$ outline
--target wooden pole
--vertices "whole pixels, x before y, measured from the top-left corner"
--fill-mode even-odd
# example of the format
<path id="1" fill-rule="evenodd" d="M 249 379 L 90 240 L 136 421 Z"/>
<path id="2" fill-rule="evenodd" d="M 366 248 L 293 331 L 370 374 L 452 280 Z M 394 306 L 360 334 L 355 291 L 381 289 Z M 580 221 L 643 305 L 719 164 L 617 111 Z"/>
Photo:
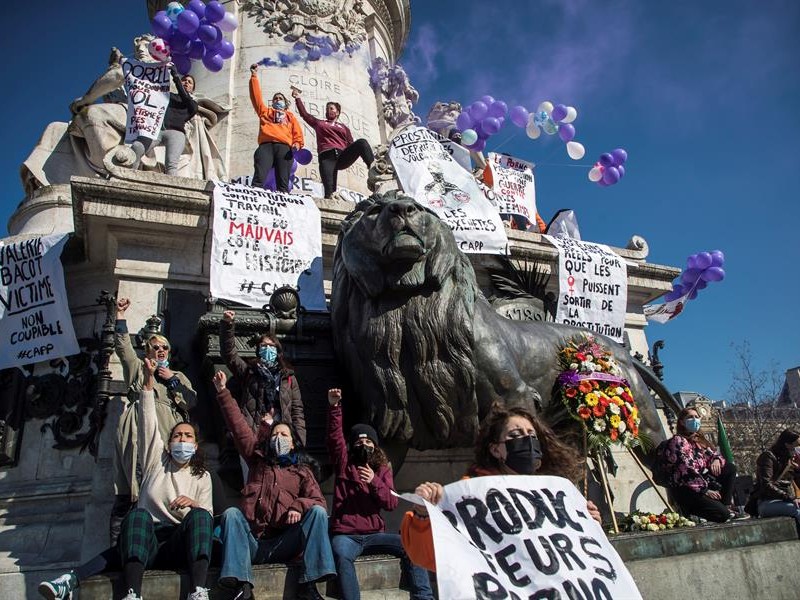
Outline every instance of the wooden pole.
<path id="1" fill-rule="evenodd" d="M 588 441 L 586 428 L 584 426 L 583 431 L 583 455 L 585 460 L 584 477 L 584 498 L 588 498 L 588 490 L 589 482 L 588 480 L 591 472 L 589 468 L 588 461 Z"/>
<path id="2" fill-rule="evenodd" d="M 613 505 L 613 501 L 611 496 L 605 464 L 599 452 L 596 451 L 593 458 L 597 461 L 600 471 L 605 496 L 611 515 L 614 531 L 617 535 L 619 533 L 619 529 Z"/>
<path id="3" fill-rule="evenodd" d="M 633 458 L 660 498 L 670 512 L 675 512 L 668 500 L 662 493 L 659 487 L 653 480 L 649 470 L 645 467 L 639 458 L 635 453 L 632 448 L 627 448 L 630 454 Z"/>

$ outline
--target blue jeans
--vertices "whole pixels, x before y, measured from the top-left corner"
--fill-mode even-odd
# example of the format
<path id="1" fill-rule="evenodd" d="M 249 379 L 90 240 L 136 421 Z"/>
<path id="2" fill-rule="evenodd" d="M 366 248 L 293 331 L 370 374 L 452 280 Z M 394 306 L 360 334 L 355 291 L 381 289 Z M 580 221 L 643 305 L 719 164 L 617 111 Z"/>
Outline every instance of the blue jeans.
<path id="1" fill-rule="evenodd" d="M 253 583 L 252 565 L 257 564 L 289 562 L 302 553 L 303 572 L 298 582 L 305 583 L 312 582 L 335 575 L 336 571 L 328 535 L 328 519 L 326 510 L 320 506 L 314 506 L 311 510 L 307 511 L 298 523 L 290 526 L 279 535 L 272 538 L 256 540 L 250 530 L 249 524 L 239 508 L 229 508 L 222 515 L 220 536 L 223 546 L 223 562 L 219 578 L 233 578 L 241 582 Z"/>
<path id="2" fill-rule="evenodd" d="M 758 502 L 758 517 L 790 516 L 795 518 L 798 527 L 800 530 L 800 508 L 793 502 L 775 499 L 773 500 L 766 500 Z"/>
<path id="3" fill-rule="evenodd" d="M 374 533 L 362 535 L 334 535 L 331 542 L 336 568 L 338 573 L 341 596 L 344 600 L 360 600 L 360 590 L 354 564 L 355 559 L 361 555 L 380 554 L 387 554 L 400 558 L 403 575 L 409 583 L 412 600 L 434 600 L 427 571 L 411 564 L 404 551 L 399 534 Z"/>

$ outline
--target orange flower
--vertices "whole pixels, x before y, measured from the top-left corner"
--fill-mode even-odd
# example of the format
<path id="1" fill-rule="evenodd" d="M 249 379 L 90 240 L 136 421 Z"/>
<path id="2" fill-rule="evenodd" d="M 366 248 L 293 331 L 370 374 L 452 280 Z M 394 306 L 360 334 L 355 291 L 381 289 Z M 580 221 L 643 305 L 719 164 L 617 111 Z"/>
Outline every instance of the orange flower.
<path id="1" fill-rule="evenodd" d="M 582 406 L 578 408 L 578 414 L 582 419 L 587 420 L 591 417 L 592 411 L 586 406 Z"/>
<path id="2" fill-rule="evenodd" d="M 594 381 L 592 381 L 592 386 L 595 390 L 599 389 L 599 385 L 598 382 Z"/>
<path id="3" fill-rule="evenodd" d="M 599 399 L 599 403 L 605 407 L 609 406 L 609 400 L 607 396 L 605 395 L 599 395 L 598 393 Z"/>
<path id="4" fill-rule="evenodd" d="M 600 417 L 604 416 L 606 411 L 605 407 L 601 404 L 598 403 L 598 404 L 593 407 L 593 412 L 596 417 Z"/>
<path id="5" fill-rule="evenodd" d="M 590 382 L 586 380 L 584 380 L 579 383 L 578 390 L 583 394 L 587 394 L 593 390 L 592 386 Z"/>
<path id="6" fill-rule="evenodd" d="M 618 433 L 617 429 L 611 429 L 610 432 L 610 438 L 612 441 L 616 441 L 618 438 Z"/>
<path id="7" fill-rule="evenodd" d="M 569 398 L 573 398 L 577 395 L 577 391 L 576 388 L 572 387 L 568 387 L 565 391 L 565 395 Z"/>

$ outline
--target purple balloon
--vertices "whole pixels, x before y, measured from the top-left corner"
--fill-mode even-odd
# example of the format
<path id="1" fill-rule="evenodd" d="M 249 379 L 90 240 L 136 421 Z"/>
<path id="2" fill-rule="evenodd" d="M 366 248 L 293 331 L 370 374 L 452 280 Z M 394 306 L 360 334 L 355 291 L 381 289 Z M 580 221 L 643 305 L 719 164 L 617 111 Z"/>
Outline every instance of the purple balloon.
<path id="1" fill-rule="evenodd" d="M 512 108 L 509 115 L 512 122 L 517 126 L 524 129 L 527 125 L 529 114 L 528 110 L 524 106 L 518 105 Z"/>
<path id="2" fill-rule="evenodd" d="M 203 24 L 198 28 L 197 35 L 200 40 L 208 47 L 216 42 L 218 29 L 214 26 L 209 24 Z"/>
<path id="3" fill-rule="evenodd" d="M 693 269 L 697 268 L 696 259 L 697 261 L 697 254 L 693 254 L 688 257 L 687 258 L 686 264 L 688 269 Z"/>
<path id="4" fill-rule="evenodd" d="M 189 57 L 193 59 L 202 59 L 204 55 L 205 51 L 205 47 L 203 43 L 199 40 L 195 39 L 190 44 L 190 48 L 188 54 Z"/>
<path id="5" fill-rule="evenodd" d="M 678 294 L 673 290 L 664 295 L 664 298 L 665 302 L 670 302 L 675 300 L 681 296 Z"/>
<path id="6" fill-rule="evenodd" d="M 607 187 L 612 184 L 607 183 L 602 177 L 601 179 L 597 181 L 597 184 L 601 187 Z"/>
<path id="7" fill-rule="evenodd" d="M 200 19 L 196 13 L 190 10 L 185 10 L 179 14 L 177 18 L 177 26 L 180 31 L 190 37 L 193 37 L 200 25 Z"/>
<path id="8" fill-rule="evenodd" d="M 206 4 L 205 15 L 206 20 L 211 23 L 215 23 L 223 19 L 225 15 L 225 8 L 216 0 L 212 0 Z"/>
<path id="9" fill-rule="evenodd" d="M 566 105 L 562 104 L 557 104 L 551 112 L 551 117 L 553 121 L 558 122 L 563 120 L 567 115 L 568 110 Z M 563 141 L 568 141 L 567 139 Z"/>
<path id="10" fill-rule="evenodd" d="M 696 298 L 698 294 L 698 290 L 695 288 L 690 293 L 689 292 L 688 299 L 692 300 Z"/>
<path id="11" fill-rule="evenodd" d="M 174 31 L 168 40 L 172 55 L 187 55 L 191 46 L 191 42 L 189 37 L 179 31 Z"/>
<path id="12" fill-rule="evenodd" d="M 623 165 L 619 165 L 616 167 L 620 175 L 620 180 L 625 174 L 625 168 Z"/>
<path id="13" fill-rule="evenodd" d="M 269 190 L 276 191 L 276 187 L 275 170 L 276 169 L 272 168 L 267 175 L 264 182 L 264 187 Z"/>
<path id="14" fill-rule="evenodd" d="M 492 135 L 496 133 L 500 130 L 501 125 L 499 121 L 496 117 L 489 116 L 485 118 L 481 121 L 481 127 L 483 131 L 489 135 Z"/>
<path id="15" fill-rule="evenodd" d="M 464 130 L 472 128 L 473 124 L 473 121 L 469 113 L 463 110 L 459 115 L 456 121 L 456 125 L 459 130 L 463 132 Z"/>
<path id="16" fill-rule="evenodd" d="M 702 270 L 706 269 L 712 265 L 712 255 L 708 252 L 701 252 L 696 255 L 695 265 L 697 269 Z"/>
<path id="17" fill-rule="evenodd" d="M 561 140 L 566 143 L 574 139 L 576 133 L 575 128 L 572 124 L 565 124 L 561 123 L 558 127 L 558 133 Z"/>
<path id="18" fill-rule="evenodd" d="M 489 107 L 488 114 L 492 117 L 499 118 L 504 117 L 507 113 L 508 108 L 506 103 L 499 100 L 495 100 Z"/>
<path id="19" fill-rule="evenodd" d="M 192 65 L 191 59 L 186 55 L 175 55 L 171 57 L 177 71 L 181 75 L 186 75 L 190 73 Z"/>
<path id="20" fill-rule="evenodd" d="M 235 51 L 234 45 L 228 40 L 224 39 L 220 45 L 218 52 L 223 59 L 228 59 L 232 57 Z"/>
<path id="21" fill-rule="evenodd" d="M 482 121 L 476 124 L 474 128 L 480 140 L 485 140 L 491 135 L 484 130 L 482 125 Z"/>
<path id="22" fill-rule="evenodd" d="M 312 155 L 311 151 L 305 148 L 302 148 L 294 152 L 294 158 L 296 162 L 302 165 L 306 165 L 310 163 L 312 159 Z"/>
<path id="23" fill-rule="evenodd" d="M 191 0 L 186 7 L 197 15 L 201 20 L 205 15 L 206 7 L 205 3 L 201 0 Z"/>
<path id="24" fill-rule="evenodd" d="M 722 267 L 724 263 L 725 259 L 724 253 L 719 250 L 715 250 L 710 253 L 712 258 L 712 266 L 718 267 Z"/>
<path id="25" fill-rule="evenodd" d="M 214 72 L 219 72 L 222 68 L 224 63 L 224 59 L 217 53 L 206 52 L 202 60 L 203 64 L 209 71 Z"/>
<path id="26" fill-rule="evenodd" d="M 156 12 L 151 22 L 152 32 L 158 37 L 166 39 L 170 36 L 172 23 L 164 10 Z"/>
<path id="27" fill-rule="evenodd" d="M 625 163 L 627 159 L 627 152 L 621 148 L 617 148 L 612 151 L 611 154 L 614 160 L 614 165 L 617 166 L 621 165 Z"/>
<path id="28" fill-rule="evenodd" d="M 673 291 L 677 294 L 676 298 L 680 297 L 684 295 L 686 291 L 683 285 L 679 283 L 673 285 Z"/>
<path id="29" fill-rule="evenodd" d="M 485 102 L 480 101 L 476 101 L 471 105 L 470 110 L 470 115 L 474 121 L 478 121 L 483 119 L 487 115 L 488 111 L 488 107 Z"/>
<path id="30" fill-rule="evenodd" d="M 693 284 L 700 276 L 701 270 L 694 268 L 684 271 L 681 275 L 681 282 L 684 284 Z"/>
<path id="31" fill-rule="evenodd" d="M 695 287 L 697 290 L 701 290 L 706 288 L 708 284 L 706 281 L 701 278 L 699 278 L 695 283 Z"/>
<path id="32" fill-rule="evenodd" d="M 613 166 L 613 156 L 609 153 L 604 153 L 599 156 L 599 161 L 603 167 L 609 167 Z"/>
<path id="33" fill-rule="evenodd" d="M 486 140 L 484 139 L 478 139 L 475 143 L 467 147 L 467 148 L 471 150 L 471 151 L 480 152 L 484 150 L 486 146 Z"/>
<path id="34" fill-rule="evenodd" d="M 725 276 L 725 272 L 723 268 L 714 266 L 712 266 L 703 271 L 701 276 L 704 281 L 710 282 L 714 282 L 723 280 Z"/>
<path id="35" fill-rule="evenodd" d="M 481 97 L 480 101 L 487 105 L 487 107 L 494 103 L 495 101 L 494 97 L 490 95 L 485 95 Z"/>
<path id="36" fill-rule="evenodd" d="M 619 181 L 619 173 L 616 167 L 610 166 L 604 169 L 602 181 L 608 185 L 613 185 Z"/>

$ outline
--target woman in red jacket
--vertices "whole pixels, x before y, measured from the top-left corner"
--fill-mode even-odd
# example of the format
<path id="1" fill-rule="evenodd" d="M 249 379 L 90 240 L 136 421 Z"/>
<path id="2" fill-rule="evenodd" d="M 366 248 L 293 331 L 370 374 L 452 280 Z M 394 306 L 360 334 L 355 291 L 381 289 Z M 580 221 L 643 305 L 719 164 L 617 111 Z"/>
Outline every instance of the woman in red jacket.
<path id="1" fill-rule="evenodd" d="M 385 524 L 380 510 L 395 510 L 399 500 L 392 494 L 393 482 L 391 467 L 385 454 L 379 446 L 376 432 L 370 425 L 359 424 L 352 427 L 349 446 L 345 440 L 342 425 L 341 389 L 329 389 L 328 394 L 329 408 L 328 425 L 328 448 L 335 472 L 333 508 L 331 520 L 331 543 L 338 574 L 341 597 L 345 600 L 360 600 L 360 591 L 354 565 L 355 558 L 363 554 L 388 554 L 401 558 L 401 565 L 410 583 L 411 600 L 434 600 L 427 572 L 411 564 L 404 551 L 398 534 L 385 533 Z"/>
<path id="2" fill-rule="evenodd" d="M 297 441 L 291 427 L 285 423 L 274 424 L 270 415 L 265 416 L 257 434 L 252 431 L 226 386 L 226 375 L 221 371 L 216 373 L 213 379 L 220 408 L 238 451 L 249 467 L 248 479 L 242 494 L 241 509 L 229 508 L 223 514 L 221 522 L 221 540 L 223 544 L 223 560 L 219 577 L 221 586 L 238 589 L 242 600 L 251 597 L 253 583 L 252 564 L 288 562 L 302 553 L 302 572 L 296 599 L 322 600 L 314 582 L 328 579 L 336 574 L 328 533 L 328 520 L 325 501 L 312 470 L 297 446 Z"/>
<path id="3" fill-rule="evenodd" d="M 250 66 L 251 76 L 249 83 L 250 98 L 254 109 L 259 119 L 258 147 L 254 155 L 254 174 L 251 186 L 258 188 L 262 187 L 271 168 L 275 167 L 276 190 L 287 193 L 292 162 L 292 152 L 300 149 L 304 143 L 301 125 L 295 116 L 288 109 L 289 104 L 285 96 L 280 92 L 274 93 L 270 107 L 264 103 L 257 73 L 258 63 Z"/>

